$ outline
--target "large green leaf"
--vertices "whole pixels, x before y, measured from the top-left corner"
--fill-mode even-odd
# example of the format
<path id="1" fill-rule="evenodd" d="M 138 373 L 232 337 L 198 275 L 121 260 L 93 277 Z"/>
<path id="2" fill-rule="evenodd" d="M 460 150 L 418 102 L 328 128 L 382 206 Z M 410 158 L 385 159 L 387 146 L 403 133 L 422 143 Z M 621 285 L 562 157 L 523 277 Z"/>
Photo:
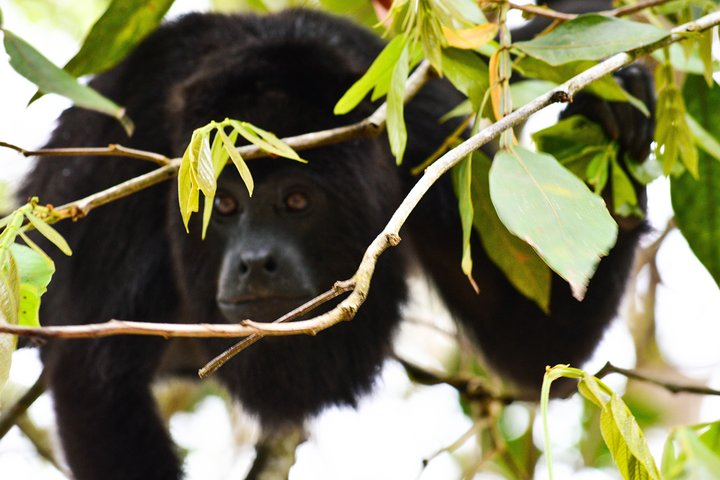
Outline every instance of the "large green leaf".
<path id="1" fill-rule="evenodd" d="M 489 174 L 491 167 L 491 162 L 484 154 L 476 152 L 473 156 L 471 182 L 472 202 L 474 209 L 472 220 L 473 225 L 479 233 L 482 244 L 489 257 L 503 272 L 516 289 L 532 300 L 545 312 L 549 311 L 551 276 L 550 269 L 529 245 L 516 236 L 510 233 L 500 220 L 491 200 L 489 181 Z"/>
<path id="2" fill-rule="evenodd" d="M 113 0 L 104 13 L 96 22 L 86 37 L 80 51 L 65 65 L 65 70 L 76 77 L 88 74 L 101 72 L 110 68 L 121 60 L 148 34 L 157 28 L 168 9 L 173 4 L 174 0 Z"/>
<path id="3" fill-rule="evenodd" d="M 101 112 L 112 116 L 118 119 L 128 133 L 132 133 L 133 127 L 132 123 L 126 115 L 125 110 L 91 88 L 80 83 L 73 76 L 56 66 L 25 41 L 8 30 L 3 30 L 5 49 L 10 58 L 10 64 L 18 73 L 38 86 L 41 91 L 48 93 L 55 93 L 67 97 L 76 105 Z"/>
<path id="4" fill-rule="evenodd" d="M 640 47 L 657 41 L 669 35 L 668 31 L 646 24 L 594 14 L 580 16 L 559 26 L 548 34 L 529 41 L 519 42 L 513 44 L 528 55 L 538 58 L 552 65 L 560 65 L 564 63 L 580 60 L 598 60 L 620 52 Z"/>
<path id="5" fill-rule="evenodd" d="M 531 245 L 549 266 L 569 283 L 576 298 L 583 299 L 588 283 L 596 268 L 601 256 L 606 255 L 614 244 L 617 236 L 617 225 L 608 212 L 602 199 L 591 192 L 586 185 L 549 155 L 530 151 L 516 146 L 512 151 L 501 151 L 497 153 L 490 170 L 490 195 L 499 217 L 508 230 Z"/>
<path id="6" fill-rule="evenodd" d="M 720 286 L 720 163 L 701 149 L 698 161 L 699 179 L 695 179 L 687 172 L 676 178 L 671 178 L 671 196 L 677 224 L 694 253 Z M 720 103 L 720 86 L 716 85 L 710 90 L 701 76 L 691 75 L 687 79 L 684 89 L 684 96 L 689 114 L 717 141 L 720 137 L 720 111 L 717 107 Z"/>

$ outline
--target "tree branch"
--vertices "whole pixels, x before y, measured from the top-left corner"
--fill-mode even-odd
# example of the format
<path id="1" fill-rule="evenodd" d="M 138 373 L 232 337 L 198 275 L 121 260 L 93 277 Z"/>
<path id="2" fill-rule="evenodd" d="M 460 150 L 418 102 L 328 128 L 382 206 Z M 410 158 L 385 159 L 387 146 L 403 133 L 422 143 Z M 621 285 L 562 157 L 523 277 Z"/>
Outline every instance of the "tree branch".
<path id="1" fill-rule="evenodd" d="M 76 148 L 47 148 L 35 150 L 27 150 L 13 144 L 0 141 L 0 147 L 12 149 L 26 157 L 37 156 L 115 156 L 126 157 L 149 161 L 162 166 L 169 164 L 172 160 L 167 157 L 158 153 L 135 149 L 116 144 L 111 144 L 106 147 Z"/>
<path id="2" fill-rule="evenodd" d="M 398 233 L 412 211 L 432 185 L 445 173 L 466 156 L 500 135 L 500 133 L 523 122 L 532 114 L 553 103 L 571 101 L 574 94 L 594 81 L 632 62 L 635 58 L 686 38 L 686 33 L 703 31 L 720 24 L 720 12 L 714 12 L 699 19 L 674 28 L 671 35 L 650 45 L 625 53 L 619 53 L 594 66 L 544 94 L 471 137 L 457 147 L 449 151 L 428 168 L 400 205 L 382 232 L 375 238 L 366 251 L 357 271 L 351 280 L 355 283 L 355 287 L 347 298 L 330 311 L 311 319 L 290 323 L 262 323 L 246 320 L 237 325 L 200 324 L 196 325 L 158 324 L 112 320 L 106 323 L 98 324 L 31 328 L 14 325 L 0 325 L 0 332 L 39 337 L 83 338 L 124 334 L 153 335 L 168 337 L 235 337 L 252 334 L 277 335 L 315 334 L 340 322 L 352 319 L 368 294 L 370 283 L 378 257 L 389 247 L 397 245 L 400 240 Z M 175 174 L 179 160 L 175 159 L 164 167 L 128 182 L 137 181 L 162 171 L 169 177 Z M 75 204 L 80 211 L 96 206 L 91 197 Z M 316 139 L 306 147 L 322 145 L 328 139 Z M 381 106 L 370 118 L 385 112 Z M 69 208 L 74 204 L 69 204 L 60 208 Z M 155 183 L 163 179 L 152 178 Z M 171 173 L 165 170 L 174 168 Z"/>
<path id="3" fill-rule="evenodd" d="M 581 14 L 567 13 L 561 12 L 550 8 L 529 4 L 517 4 L 513 2 L 508 2 L 504 0 L 489 0 L 493 3 L 498 4 L 507 3 L 510 8 L 522 11 L 529 14 L 554 20 L 557 22 L 563 22 L 572 20 Z M 594 13 L 607 16 L 619 17 L 633 14 L 646 9 L 668 3 L 673 0 L 645 0 L 636 4 L 614 9 L 597 12 Z"/>
<path id="4" fill-rule="evenodd" d="M 598 378 L 602 378 L 610 374 L 615 373 L 620 374 L 628 378 L 659 386 L 667 390 L 672 393 L 686 393 L 706 395 L 720 396 L 720 390 L 716 390 L 711 388 L 697 385 L 680 384 L 661 380 L 647 376 L 636 371 L 615 366 L 611 362 L 607 362 L 594 376 Z"/>

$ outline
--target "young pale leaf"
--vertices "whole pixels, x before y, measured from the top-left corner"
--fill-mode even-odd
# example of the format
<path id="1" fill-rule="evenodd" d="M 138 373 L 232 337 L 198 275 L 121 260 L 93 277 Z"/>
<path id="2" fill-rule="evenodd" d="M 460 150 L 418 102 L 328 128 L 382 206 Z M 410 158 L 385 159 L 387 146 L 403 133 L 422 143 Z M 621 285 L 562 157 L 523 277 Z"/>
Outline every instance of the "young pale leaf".
<path id="1" fill-rule="evenodd" d="M 494 39 L 498 31 L 498 26 L 493 23 L 485 23 L 467 29 L 453 30 L 443 26 L 443 33 L 449 47 L 472 50 L 478 48 Z M 443 70 L 444 72 L 444 63 Z"/>
<path id="2" fill-rule="evenodd" d="M 364 75 L 354 84 L 350 88 L 341 98 L 335 106 L 334 111 L 335 115 L 345 114 L 355 108 L 369 92 L 383 83 L 389 84 L 397 62 L 408 43 L 407 38 L 403 35 L 399 35 L 390 41 L 374 61 Z"/>
<path id="3" fill-rule="evenodd" d="M 404 107 L 404 99 L 405 87 L 409 72 L 408 46 L 406 45 L 403 49 L 394 67 L 387 96 L 387 130 L 391 151 L 395 157 L 398 165 L 401 165 L 407 141 L 407 132 L 403 115 Z"/>
<path id="4" fill-rule="evenodd" d="M 718 185 L 720 185 L 720 164 L 703 151 L 699 153 L 698 180 L 686 173 L 679 177 L 671 177 L 671 198 L 677 224 L 693 252 L 709 272 L 718 285 L 720 285 L 720 206 L 717 201 Z M 720 138 L 720 109 L 707 107 L 710 105 L 720 105 L 720 86 L 716 85 L 710 90 L 701 76 L 688 76 L 684 89 L 689 114 L 716 140 Z"/>
<path id="5" fill-rule="evenodd" d="M 601 256 L 606 255 L 615 242 L 618 228 L 601 198 L 589 191 L 586 185 L 549 155 L 530 151 L 519 146 L 509 151 L 504 150 L 497 153 L 490 170 L 490 195 L 499 217 L 508 230 L 531 245 L 552 269 L 569 282 L 574 296 L 579 300 L 583 298 L 588 283 L 597 266 Z"/>
<path id="6" fill-rule="evenodd" d="M 479 289 L 472 276 L 472 267 L 473 265 L 470 244 L 474 212 L 471 196 L 471 172 L 473 160 L 470 155 L 463 160 L 452 170 L 453 182 L 457 198 L 462 228 L 462 252 L 461 267 L 463 272 L 466 276 L 474 290 L 479 294 Z"/>
<path id="7" fill-rule="evenodd" d="M 218 134 L 224 143 L 227 151 L 232 161 L 241 177 L 248 191 L 249 196 L 252 196 L 254 189 L 254 181 L 246 163 L 237 150 L 235 143 L 238 134 L 236 130 L 229 136 L 222 130 L 218 130 Z"/>
<path id="8" fill-rule="evenodd" d="M 53 64 L 25 41 L 8 30 L 3 30 L 5 49 L 10 58 L 10 64 L 18 73 L 38 86 L 41 91 L 48 93 L 55 93 L 69 98 L 75 105 L 94 110 L 110 115 L 118 119 L 130 136 L 134 128 L 130 119 L 125 115 L 125 110 L 91 88 L 80 83 L 71 75 Z"/>
<path id="9" fill-rule="evenodd" d="M 188 227 L 190 216 L 199 209 L 199 191 L 196 179 L 195 171 L 197 170 L 197 166 L 203 135 L 199 128 L 193 132 L 190 142 L 184 153 L 183 158 L 178 173 L 178 194 L 179 206 L 186 232 L 190 232 Z"/>
<path id="10" fill-rule="evenodd" d="M 10 247 L 17 264 L 20 276 L 18 316 L 18 325 L 40 327 L 39 316 L 39 311 L 41 299 L 55 271 L 55 266 L 51 259 L 43 253 L 38 253 L 35 249 L 18 244 L 14 244 Z"/>
<path id="11" fill-rule="evenodd" d="M 18 323 L 20 287 L 20 279 L 15 260 L 10 250 L 4 247 L 0 249 L 0 292 L 0 324 L 9 324 L 14 325 Z M 8 378 L 12 359 L 12 355 L 15 350 L 16 344 L 16 336 L 8 334 L 0 334 L 0 392 Z"/>
<path id="12" fill-rule="evenodd" d="M 86 37 L 80 50 L 68 63 L 65 67 L 66 71 L 75 77 L 79 77 L 87 74 L 105 71 L 120 61 L 149 33 L 156 29 L 174 0 L 113 0 L 103 14 L 95 23 Z"/>
<path id="13" fill-rule="evenodd" d="M 538 58 L 552 65 L 557 65 L 580 60 L 599 60 L 620 52 L 633 49 L 656 42 L 668 36 L 669 32 L 650 25 L 641 23 L 594 14 L 587 14 L 578 17 L 559 26 L 548 34 L 529 41 L 518 42 L 513 45 L 532 57 Z"/>
<path id="14" fill-rule="evenodd" d="M 601 415 L 601 433 L 610 452 L 625 479 L 642 479 L 661 480 L 662 478 L 648 447 L 644 436 L 631 412 L 622 400 L 617 394 L 612 394 L 609 401 L 604 405 Z"/>
<path id="15" fill-rule="evenodd" d="M 34 227 L 47 239 L 57 247 L 60 251 L 69 256 L 72 255 L 72 251 L 64 238 L 50 225 L 29 212 L 25 212 L 25 216 Z"/>
<path id="16" fill-rule="evenodd" d="M 227 123 L 233 127 L 233 129 L 251 143 L 257 146 L 268 153 L 282 157 L 306 163 L 294 150 L 272 133 L 264 130 L 247 122 L 226 119 L 223 123 Z"/>
<path id="17" fill-rule="evenodd" d="M 698 177 L 698 155 L 686 118 L 686 109 L 683 97 L 674 81 L 674 72 L 669 64 L 658 65 L 656 72 L 656 89 L 658 93 L 657 97 L 655 139 L 657 143 L 656 153 L 666 175 L 672 173 L 679 157 L 690 173 L 696 178 Z"/>
<path id="18" fill-rule="evenodd" d="M 508 279 L 518 291 L 536 303 L 546 314 L 549 310 L 551 282 L 551 271 L 543 261 L 529 245 L 516 236 L 510 233 L 500 220 L 491 200 L 489 184 L 489 173 L 491 166 L 491 162 L 484 154 L 476 152 L 473 154 L 472 171 L 472 196 L 471 201 L 474 206 L 473 225 L 479 234 L 483 247 L 492 261 L 500 268 Z"/>
<path id="19" fill-rule="evenodd" d="M 642 218 L 643 214 L 638 205 L 637 198 L 633 185 L 625 172 L 616 159 L 616 155 L 612 155 L 611 160 L 612 186 L 613 202 L 614 211 L 621 216 L 625 217 L 635 215 Z"/>
<path id="20" fill-rule="evenodd" d="M 0 321 L 12 325 L 17 324 L 18 320 L 19 304 L 20 280 L 19 273 L 15 259 L 10 249 L 2 248 L 2 262 L 0 265 Z"/>
<path id="21" fill-rule="evenodd" d="M 206 196 L 214 196 L 216 189 L 216 178 L 210 142 L 210 132 L 206 132 L 201 138 L 198 158 L 197 163 L 196 178 L 199 190 Z"/>

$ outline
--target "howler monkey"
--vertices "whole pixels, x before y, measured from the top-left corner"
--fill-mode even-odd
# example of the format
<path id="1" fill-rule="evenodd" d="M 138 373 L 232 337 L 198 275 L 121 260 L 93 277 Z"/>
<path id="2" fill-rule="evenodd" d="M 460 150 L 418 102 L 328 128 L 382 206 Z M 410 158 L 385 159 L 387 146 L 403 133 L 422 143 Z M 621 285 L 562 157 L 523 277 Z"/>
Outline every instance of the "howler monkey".
<path id="1" fill-rule="evenodd" d="M 406 170 L 425 159 L 446 137 L 454 126 L 436 120 L 462 100 L 459 94 L 442 80 L 433 80 L 407 107 L 409 139 L 405 165 L 398 170 L 384 137 L 364 138 L 303 152 L 307 165 L 273 157 L 249 163 L 257 187 L 250 199 L 236 172 L 229 168 L 221 175 L 207 238 L 201 242 L 196 223 L 186 235 L 180 219 L 175 184 L 163 183 L 103 208 L 82 221 L 57 225 L 75 252 L 72 257 L 56 256 L 57 272 L 41 308 L 43 323 L 56 325 L 101 322 L 112 318 L 154 322 L 235 322 L 247 318 L 268 322 L 353 274 L 367 245 L 380 231 L 414 180 Z M 560 362 L 578 364 L 590 354 L 614 314 L 629 268 L 639 229 L 623 231 L 614 250 L 602 262 L 582 304 L 573 299 L 565 283 L 555 278 L 549 317 L 514 290 L 473 237 L 474 273 L 482 291 L 476 295 L 459 269 L 461 239 L 459 218 L 450 182 L 446 177 L 430 192 L 401 234 L 407 241 L 380 257 L 369 296 L 353 321 L 340 324 L 313 337 L 265 338 L 217 373 L 235 397 L 268 428 L 299 422 L 330 404 L 352 404 L 369 389 L 390 348 L 407 293 L 406 280 L 409 260 L 415 256 L 436 284 L 452 312 L 472 334 L 493 367 L 526 390 L 539 387 L 545 365 Z M 128 138 L 114 119 L 75 107 L 64 112 L 47 148 L 97 146 L 115 143 L 176 157 L 182 154 L 194 128 L 227 117 L 245 120 L 284 136 L 343 125 L 366 116 L 375 108 L 368 99 L 346 118 L 332 115 L 333 105 L 379 53 L 384 43 L 372 33 L 349 22 L 317 12 L 299 10 L 266 16 L 191 14 L 160 27 L 117 67 L 94 78 L 92 86 L 125 107 L 136 124 L 136 133 Z M 168 341 L 157 338 L 124 336 L 99 339 L 49 341 L 43 350 L 47 382 L 54 396 L 59 431 L 68 463 L 77 479 L 177 479 L 182 471 L 174 447 L 157 413 L 149 386 L 154 376 L 179 355 L 196 367 L 232 344 L 229 340 Z M 39 159 L 19 194 L 22 199 L 37 194 L 43 202 L 58 204 L 82 197 L 148 171 L 147 163 L 131 159 L 74 157 Z M 646 148 L 649 140 L 645 135 L 635 135 L 632 147 Z M 638 116 L 624 116 L 623 122 L 649 123 Z M 620 132 L 640 131 L 623 123 Z M 634 92 L 647 99 L 649 90 Z"/>

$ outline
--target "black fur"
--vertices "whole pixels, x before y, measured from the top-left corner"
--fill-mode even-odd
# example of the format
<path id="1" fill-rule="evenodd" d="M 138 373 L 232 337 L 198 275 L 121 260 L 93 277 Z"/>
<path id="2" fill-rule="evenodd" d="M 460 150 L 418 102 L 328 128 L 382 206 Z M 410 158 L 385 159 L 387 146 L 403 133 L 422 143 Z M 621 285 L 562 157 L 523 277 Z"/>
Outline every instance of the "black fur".
<path id="1" fill-rule="evenodd" d="M 237 202 L 237 210 L 223 216 L 216 211 L 204 242 L 195 221 L 188 236 L 180 223 L 174 182 L 160 185 L 103 208 L 82 221 L 57 225 L 76 253 L 69 258 L 56 255 L 57 274 L 43 302 L 42 322 L 53 325 L 93 323 L 113 318 L 157 322 L 227 322 L 249 317 L 268 322 L 354 272 L 367 245 L 385 224 L 414 179 L 395 166 L 385 138 L 360 139 L 304 153 L 308 166 L 281 159 L 251 161 L 257 192 L 250 200 L 232 167 L 225 170 L 218 183 L 222 198 Z M 408 241 L 381 257 L 367 301 L 352 322 L 338 325 L 314 337 L 265 338 L 218 372 L 233 394 L 269 428 L 299 422 L 330 404 L 352 404 L 371 388 L 378 369 L 388 355 L 406 293 L 405 279 L 409 255 L 416 255 L 459 320 L 470 329 L 493 367 L 523 387 L 538 387 L 545 364 L 582 362 L 591 352 L 615 312 L 631 262 L 638 231 L 623 232 L 617 247 L 602 263 L 583 303 L 574 301 L 565 282 L 553 281 L 552 318 L 544 315 L 509 284 L 473 238 L 473 252 L 481 295 L 475 295 L 459 268 L 460 226 L 450 182 L 444 178 L 430 193 L 401 235 Z M 188 15 L 157 30 L 122 64 L 92 81 L 93 86 L 127 108 L 138 129 L 129 139 L 113 119 L 80 108 L 67 110 L 47 147 L 94 146 L 115 143 L 175 156 L 181 155 L 193 129 L 224 117 L 244 119 L 284 136 L 341 125 L 366 116 L 374 107 L 367 101 L 348 117 L 333 117 L 332 106 L 382 49 L 382 43 L 375 35 L 349 22 L 315 12 L 295 11 L 269 16 Z M 149 387 L 154 375 L 168 366 L 173 344 L 185 348 L 190 343 L 141 337 L 116 337 L 108 339 L 49 341 L 43 352 L 49 386 L 54 394 L 60 433 L 70 467 L 78 479 L 174 479 L 182 475 L 175 450 L 155 410 Z M 145 162 L 115 158 L 48 158 L 39 160 L 19 196 L 40 195 L 41 201 L 60 205 L 150 170 Z M 436 79 L 408 107 L 409 144 L 406 165 L 421 163 L 451 131 L 452 125 L 437 126 L 436 119 L 460 102 L 460 97 L 448 84 Z M 196 341 L 179 355 L 195 368 L 230 345 L 227 340 Z M 310 208 L 297 213 L 286 208 L 286 196 L 298 191 L 309 198 Z"/>

